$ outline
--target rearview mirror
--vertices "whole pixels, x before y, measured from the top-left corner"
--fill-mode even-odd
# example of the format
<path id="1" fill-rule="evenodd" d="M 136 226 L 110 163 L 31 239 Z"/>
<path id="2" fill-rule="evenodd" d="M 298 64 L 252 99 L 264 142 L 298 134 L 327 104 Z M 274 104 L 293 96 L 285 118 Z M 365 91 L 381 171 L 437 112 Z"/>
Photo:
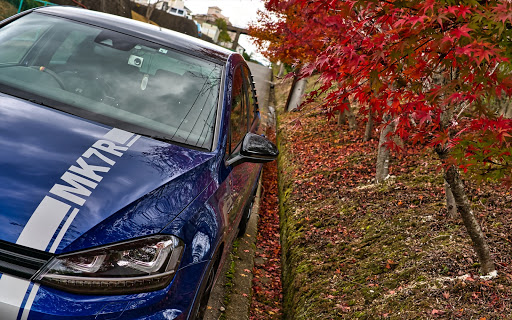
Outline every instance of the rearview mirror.
<path id="1" fill-rule="evenodd" d="M 272 161 L 276 159 L 279 153 L 278 149 L 273 143 L 263 136 L 248 132 L 245 136 L 242 142 L 237 151 L 226 161 L 227 165 L 231 165 L 235 166 L 242 163 L 246 162 L 257 163 L 263 163 Z"/>

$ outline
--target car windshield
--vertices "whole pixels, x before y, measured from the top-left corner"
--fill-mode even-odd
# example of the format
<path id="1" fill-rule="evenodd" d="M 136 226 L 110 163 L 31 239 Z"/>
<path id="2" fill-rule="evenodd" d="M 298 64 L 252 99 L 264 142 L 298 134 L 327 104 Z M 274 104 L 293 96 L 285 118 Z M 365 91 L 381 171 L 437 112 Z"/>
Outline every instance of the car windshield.
<path id="1" fill-rule="evenodd" d="M 32 13 L 0 28 L 0 91 L 37 102 L 78 116 L 153 137 L 209 150 L 212 145 L 222 70 L 220 65 L 142 39 L 81 23 L 42 14 Z"/>

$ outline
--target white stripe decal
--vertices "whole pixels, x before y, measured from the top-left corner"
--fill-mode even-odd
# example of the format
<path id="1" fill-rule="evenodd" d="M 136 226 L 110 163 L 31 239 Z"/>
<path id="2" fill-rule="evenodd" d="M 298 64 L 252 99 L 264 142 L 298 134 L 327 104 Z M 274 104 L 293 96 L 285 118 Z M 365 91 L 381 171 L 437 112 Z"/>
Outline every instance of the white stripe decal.
<path id="1" fill-rule="evenodd" d="M 16 243 L 22 245 L 41 250 L 45 250 L 62 221 L 70 209 L 71 206 L 46 195 L 45 197 L 41 202 L 25 226 Z"/>
<path id="2" fill-rule="evenodd" d="M 33 213 L 16 241 L 17 244 L 41 250 L 46 249 L 72 206 L 49 196 L 45 196 Z M 0 320 L 17 320 L 24 298 L 28 295 L 20 320 L 26 320 L 39 290 L 39 285 L 35 283 L 29 293 L 30 281 L 11 276 L 3 273 L 0 278 Z M 104 155 L 101 151 L 109 153 L 119 157 L 141 137 L 117 128 L 113 128 L 103 136 L 105 140 L 99 140 L 81 156 L 89 159 L 93 154 L 111 166 L 116 163 Z M 93 181 L 100 182 L 103 178 L 95 173 L 98 172 L 107 173 L 111 168 L 89 165 L 80 157 L 76 163 L 81 167 L 72 166 L 65 172 L 63 177 L 71 171 L 75 173 L 72 181 L 60 179 L 69 184 L 70 192 L 77 193 L 84 197 L 83 203 L 98 184 Z M 79 212 L 79 208 L 74 208 L 63 225 L 48 252 L 54 253 L 57 249 L 68 229 Z M 76 203 L 61 195 L 57 194 L 58 197 Z M 126 146 L 115 145 L 114 142 Z M 79 185 L 74 185 L 75 179 Z M 54 188 L 59 185 L 55 183 Z"/>
<path id="3" fill-rule="evenodd" d="M 49 252 L 54 253 L 58 247 L 62 239 L 69 227 L 79 211 L 79 209 L 75 208 L 70 215 L 61 229 L 57 237 L 51 247 L 49 251 Z"/>
<path id="4" fill-rule="evenodd" d="M 119 129 L 115 128 L 111 129 L 108 133 L 104 135 L 104 138 L 121 144 L 125 144 L 133 135 L 132 133 Z"/>
<path id="5" fill-rule="evenodd" d="M 27 320 L 32 305 L 39 288 L 39 284 L 34 284 L 32 288 L 24 308 L 21 319 L 19 320 Z"/>
<path id="6" fill-rule="evenodd" d="M 134 137 L 127 145 L 127 147 L 130 147 L 142 136 L 138 135 Z"/>
<path id="7" fill-rule="evenodd" d="M 7 275 L 4 273 L 0 279 L 0 312 L 2 320 L 16 320 L 22 303 L 25 296 L 26 292 L 30 285 L 30 281 Z"/>

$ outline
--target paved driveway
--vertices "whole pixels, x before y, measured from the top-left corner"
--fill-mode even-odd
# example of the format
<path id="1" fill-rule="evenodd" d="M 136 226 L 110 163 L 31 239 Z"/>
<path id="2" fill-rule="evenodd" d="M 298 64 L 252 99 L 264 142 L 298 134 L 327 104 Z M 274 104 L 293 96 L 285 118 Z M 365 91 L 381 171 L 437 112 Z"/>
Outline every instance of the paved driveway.
<path id="1" fill-rule="evenodd" d="M 268 108 L 269 96 L 270 92 L 271 74 L 272 70 L 268 67 L 257 64 L 256 63 L 248 62 L 248 64 L 251 70 L 256 86 L 257 95 L 263 122 L 267 124 Z"/>

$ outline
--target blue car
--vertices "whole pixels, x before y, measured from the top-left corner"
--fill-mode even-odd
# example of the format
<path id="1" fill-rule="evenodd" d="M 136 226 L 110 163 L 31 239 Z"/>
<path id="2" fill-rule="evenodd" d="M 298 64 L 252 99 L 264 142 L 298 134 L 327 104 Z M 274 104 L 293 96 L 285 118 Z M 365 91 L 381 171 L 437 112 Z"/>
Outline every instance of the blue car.
<path id="1" fill-rule="evenodd" d="M 260 116 L 249 68 L 240 55 L 213 45 L 157 27 L 123 18 L 72 7 L 47 7 L 24 12 L 0 22 L 0 320 L 30 319 L 200 319 L 204 313 L 210 290 L 233 240 L 246 226 L 262 164 L 276 158 L 278 151 L 261 133 Z"/>

